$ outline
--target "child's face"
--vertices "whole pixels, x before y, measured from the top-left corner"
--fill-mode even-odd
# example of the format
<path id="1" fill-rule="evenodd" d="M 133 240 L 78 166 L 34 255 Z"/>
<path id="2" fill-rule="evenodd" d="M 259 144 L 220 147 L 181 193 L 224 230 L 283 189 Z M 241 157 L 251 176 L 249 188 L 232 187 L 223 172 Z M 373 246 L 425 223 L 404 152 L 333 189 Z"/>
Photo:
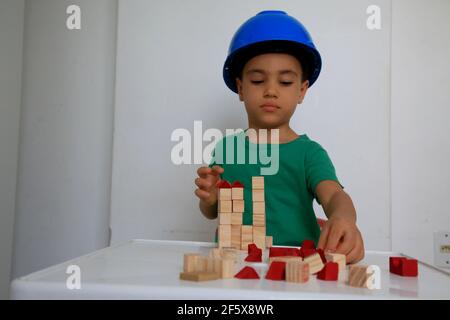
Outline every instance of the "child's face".
<path id="1" fill-rule="evenodd" d="M 250 124 L 259 128 L 266 128 L 270 129 L 279 128 L 284 125 L 288 124 L 291 117 L 296 109 L 296 105 L 302 102 L 308 88 L 308 81 L 301 82 L 302 70 L 299 61 L 292 55 L 281 53 L 270 53 L 258 55 L 254 57 L 246 63 L 242 72 L 242 80 L 237 78 L 236 81 L 240 100 L 244 102 L 248 116 Z M 274 106 L 263 106 L 267 104 Z"/>

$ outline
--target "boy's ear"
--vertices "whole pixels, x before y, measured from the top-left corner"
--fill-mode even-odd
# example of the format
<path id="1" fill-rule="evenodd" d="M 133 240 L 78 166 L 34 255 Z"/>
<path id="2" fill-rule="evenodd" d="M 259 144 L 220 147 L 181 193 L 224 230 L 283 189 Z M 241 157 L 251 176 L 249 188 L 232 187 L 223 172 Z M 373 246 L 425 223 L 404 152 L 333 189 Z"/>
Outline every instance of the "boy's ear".
<path id="1" fill-rule="evenodd" d="M 240 101 L 243 101 L 242 86 L 242 81 L 238 78 L 236 78 L 236 86 L 237 88 Z"/>
<path id="2" fill-rule="evenodd" d="M 301 104 L 303 101 L 307 91 L 309 87 L 309 80 L 305 80 L 301 85 L 299 98 L 298 103 L 299 104 Z"/>

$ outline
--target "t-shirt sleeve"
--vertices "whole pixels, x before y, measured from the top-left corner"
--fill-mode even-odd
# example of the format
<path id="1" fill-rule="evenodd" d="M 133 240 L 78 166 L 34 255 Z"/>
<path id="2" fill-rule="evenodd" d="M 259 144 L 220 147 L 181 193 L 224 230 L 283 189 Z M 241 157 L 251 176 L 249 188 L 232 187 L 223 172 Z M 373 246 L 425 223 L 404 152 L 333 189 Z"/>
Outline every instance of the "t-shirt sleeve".
<path id="1" fill-rule="evenodd" d="M 337 177 L 334 166 L 328 154 L 324 148 L 320 144 L 313 142 L 313 146 L 307 151 L 305 159 L 305 167 L 306 179 L 308 191 L 312 194 L 319 204 L 321 204 L 317 196 L 316 191 L 316 187 L 321 181 L 328 180 L 336 181 L 343 188 Z"/>

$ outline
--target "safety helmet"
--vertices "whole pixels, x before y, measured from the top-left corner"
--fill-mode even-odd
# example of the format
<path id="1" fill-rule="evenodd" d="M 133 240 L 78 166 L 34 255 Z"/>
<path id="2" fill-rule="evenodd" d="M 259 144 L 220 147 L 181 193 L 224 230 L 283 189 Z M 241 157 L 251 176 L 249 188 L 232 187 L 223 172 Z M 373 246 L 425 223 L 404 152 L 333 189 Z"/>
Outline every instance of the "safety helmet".
<path id="1" fill-rule="evenodd" d="M 295 56 L 302 64 L 303 71 L 306 75 L 310 87 L 315 82 L 319 75 L 321 68 L 321 57 L 313 42 L 311 37 L 305 27 L 296 19 L 290 16 L 285 11 L 272 10 L 267 11 L 263 11 L 246 21 L 235 33 L 229 46 L 228 55 L 223 68 L 223 77 L 226 84 L 233 92 L 238 93 L 235 80 L 247 62 L 254 56 L 265 53 L 288 53 Z"/>

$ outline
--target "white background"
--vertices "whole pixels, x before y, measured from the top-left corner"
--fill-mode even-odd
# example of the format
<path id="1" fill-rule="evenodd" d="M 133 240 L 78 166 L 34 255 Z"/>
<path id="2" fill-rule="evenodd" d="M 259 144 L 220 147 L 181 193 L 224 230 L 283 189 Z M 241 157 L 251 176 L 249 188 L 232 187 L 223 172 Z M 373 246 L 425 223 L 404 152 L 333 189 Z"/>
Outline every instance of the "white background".
<path id="1" fill-rule="evenodd" d="M 433 231 L 450 229 L 450 212 L 446 201 L 450 193 L 450 110 L 450 71 L 449 2 L 435 0 L 349 1 L 216 1 L 72 0 L 0 0 L 0 198 L 0 291 L 1 298 L 7 296 L 9 278 L 20 276 L 109 245 L 109 224 L 112 229 L 112 244 L 131 238 L 211 240 L 216 223 L 202 218 L 193 194 L 196 165 L 175 166 L 170 161 L 170 152 L 175 143 L 170 141 L 171 132 L 178 127 L 193 130 L 193 120 L 203 120 L 204 128 L 246 128 L 244 107 L 222 81 L 222 67 L 232 35 L 241 23 L 261 10 L 282 9 L 300 19 L 309 30 L 324 60 L 322 73 L 293 118 L 292 124 L 299 133 L 305 133 L 324 146 L 335 164 L 338 176 L 355 203 L 367 249 L 401 251 L 433 264 Z M 82 8 L 82 30 L 69 31 L 65 28 L 66 6 L 77 3 Z M 382 30 L 371 31 L 366 28 L 366 7 L 373 4 L 381 7 Z M 316 214 L 323 216 L 321 208 L 316 206 Z"/>

